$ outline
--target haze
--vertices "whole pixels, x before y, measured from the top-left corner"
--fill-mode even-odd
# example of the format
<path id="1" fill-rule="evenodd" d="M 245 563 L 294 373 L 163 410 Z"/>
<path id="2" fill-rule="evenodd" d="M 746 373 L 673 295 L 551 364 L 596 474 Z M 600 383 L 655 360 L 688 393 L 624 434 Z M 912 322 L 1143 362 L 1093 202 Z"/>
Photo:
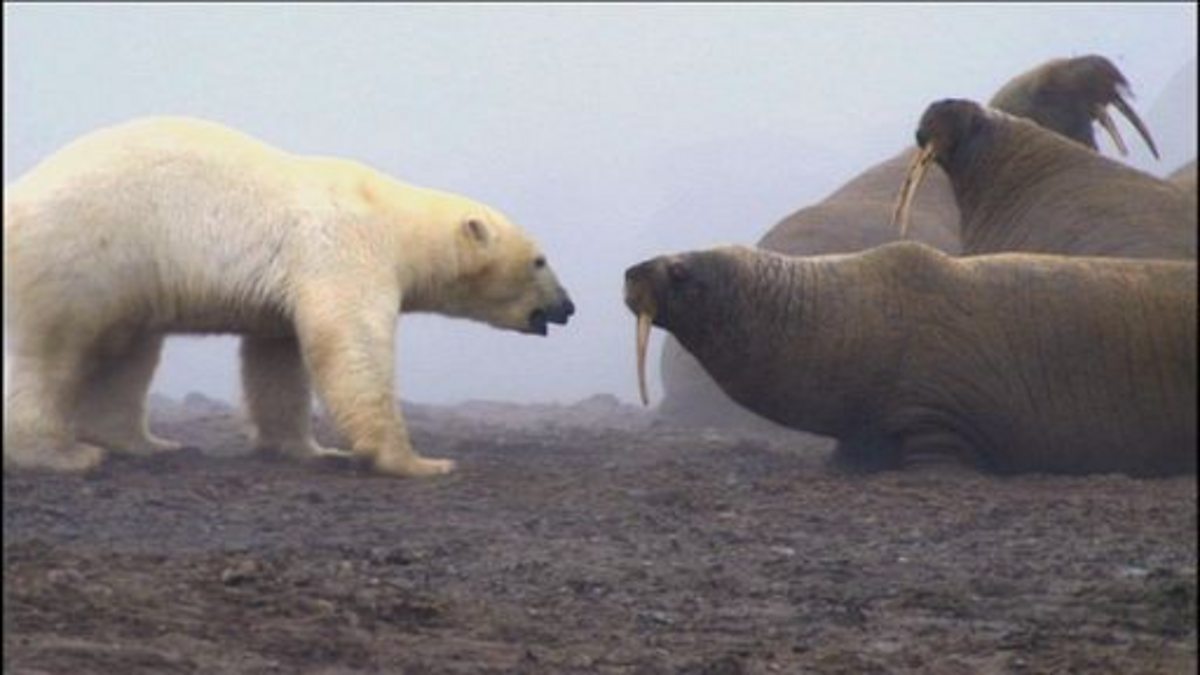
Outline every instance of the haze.
<path id="1" fill-rule="evenodd" d="M 1196 4 L 880 6 L 762 5 L 34 5 L 4 4 L 4 177 L 6 185 L 73 138 L 99 127 L 146 115 L 180 114 L 217 120 L 293 152 L 353 157 L 405 181 L 470 195 L 500 208 L 537 237 L 580 309 L 570 325 L 541 338 L 501 332 L 479 324 L 430 316 L 405 316 L 400 324 L 398 391 L 407 400 L 445 404 L 473 399 L 568 403 L 600 392 L 635 401 L 633 320 L 620 299 L 625 267 L 652 255 L 731 242 L 751 244 L 788 213 L 822 198 L 857 173 L 909 144 L 919 114 L 936 98 L 963 97 L 986 101 L 1005 80 L 1050 58 L 1098 53 L 1111 58 L 1132 82 L 1137 107 L 1160 142 L 1162 162 L 1136 149 L 1130 162 L 1160 176 L 1196 156 Z M 238 401 L 236 342 L 231 337 L 171 338 L 153 389 L 176 398 L 192 391 Z M 1154 104 L 1175 77 L 1187 105 Z M 1120 120 L 1131 147 L 1137 136 Z"/>

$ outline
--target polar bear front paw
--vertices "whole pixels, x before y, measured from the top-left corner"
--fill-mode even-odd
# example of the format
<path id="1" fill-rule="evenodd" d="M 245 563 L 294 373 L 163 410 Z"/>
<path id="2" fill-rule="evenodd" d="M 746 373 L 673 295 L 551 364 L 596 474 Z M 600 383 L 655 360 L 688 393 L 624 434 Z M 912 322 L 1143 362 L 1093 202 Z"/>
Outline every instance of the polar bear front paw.
<path id="1" fill-rule="evenodd" d="M 324 457 L 343 458 L 349 456 L 348 452 L 334 448 L 329 448 L 319 445 L 314 439 L 280 441 L 274 440 L 259 440 L 254 448 L 256 452 L 271 455 L 278 455 L 303 460 L 326 458 Z"/>
<path id="2" fill-rule="evenodd" d="M 137 456 L 147 456 L 180 451 L 183 447 L 182 443 L 161 438 L 151 434 L 144 437 L 106 445 L 114 451 Z"/>
<path id="3" fill-rule="evenodd" d="M 382 474 L 406 477 L 422 477 L 447 474 L 455 470 L 457 465 L 455 461 L 446 459 L 423 458 L 414 454 L 403 455 L 395 454 L 380 454 L 375 461 L 375 467 Z"/>
<path id="4" fill-rule="evenodd" d="M 6 446 L 3 459 L 5 468 L 82 473 L 96 468 L 104 458 L 105 452 L 103 448 L 89 443 L 73 443 L 65 446 L 32 448 L 27 450 L 10 449 Z"/>
<path id="5" fill-rule="evenodd" d="M 81 431 L 79 436 L 82 441 L 102 447 L 116 453 L 138 456 L 148 456 L 178 451 L 184 447 L 182 443 L 161 438 L 149 432 L 126 431 L 98 428 L 86 428 Z"/>
<path id="6" fill-rule="evenodd" d="M 303 441 L 273 442 L 259 442 L 254 451 L 268 458 L 281 458 L 303 462 L 309 462 L 337 469 L 357 469 L 369 466 L 369 458 L 336 447 L 325 447 L 310 439 Z"/>
<path id="7" fill-rule="evenodd" d="M 306 461 L 316 462 L 327 467 L 338 469 L 361 470 L 370 467 L 370 459 L 361 455 L 338 448 L 317 446 L 313 452 L 305 457 Z"/>

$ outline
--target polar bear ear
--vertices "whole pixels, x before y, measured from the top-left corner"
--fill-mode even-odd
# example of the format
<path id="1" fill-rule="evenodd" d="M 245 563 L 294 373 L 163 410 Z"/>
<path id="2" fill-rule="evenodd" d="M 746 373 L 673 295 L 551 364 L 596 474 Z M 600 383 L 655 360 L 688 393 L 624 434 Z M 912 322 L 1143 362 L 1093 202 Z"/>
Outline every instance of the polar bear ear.
<path id="1" fill-rule="evenodd" d="M 468 238 L 482 245 L 486 245 L 490 243 L 494 235 L 489 225 L 481 219 L 476 217 L 467 217 L 463 222 L 462 226 L 463 232 Z"/>

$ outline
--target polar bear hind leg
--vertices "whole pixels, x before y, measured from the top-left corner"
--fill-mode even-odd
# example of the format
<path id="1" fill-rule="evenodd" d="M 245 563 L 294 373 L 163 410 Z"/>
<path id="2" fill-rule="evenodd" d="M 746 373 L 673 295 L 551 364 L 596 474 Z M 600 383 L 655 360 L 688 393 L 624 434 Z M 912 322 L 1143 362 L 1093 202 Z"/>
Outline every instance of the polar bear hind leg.
<path id="1" fill-rule="evenodd" d="M 145 405 L 148 392 L 161 352 L 164 338 L 159 334 L 141 333 L 130 337 L 116 350 L 103 352 L 95 361 L 90 371 L 86 373 L 77 408 L 78 432 L 80 439 L 115 452 L 137 455 L 147 455 L 178 450 L 182 444 L 157 437 L 149 431 Z"/>
<path id="2" fill-rule="evenodd" d="M 308 373 L 301 355 L 298 341 L 295 337 L 267 338 L 247 335 L 242 338 L 240 350 L 242 385 L 247 412 L 256 431 L 255 450 L 305 459 L 328 457 L 343 458 L 351 456 L 343 451 L 320 446 L 313 437 L 311 429 L 312 394 Z"/>

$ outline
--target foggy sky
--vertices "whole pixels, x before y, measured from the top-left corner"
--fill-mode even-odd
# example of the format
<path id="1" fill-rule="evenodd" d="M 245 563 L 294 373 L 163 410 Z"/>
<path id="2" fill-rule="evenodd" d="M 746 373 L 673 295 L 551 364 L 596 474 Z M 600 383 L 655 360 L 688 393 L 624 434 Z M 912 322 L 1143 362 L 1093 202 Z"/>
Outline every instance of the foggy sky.
<path id="1" fill-rule="evenodd" d="M 408 400 L 443 403 L 475 399 L 570 402 L 598 392 L 635 401 L 633 321 L 620 299 L 624 268 L 652 255 L 733 242 L 752 243 L 788 213 L 820 199 L 865 168 L 909 145 L 920 112 L 936 98 L 963 97 L 986 101 L 1005 80 L 1050 58 L 1099 53 L 1111 58 L 1131 81 L 1142 115 L 1197 50 L 1196 4 L 955 6 L 675 5 L 117 5 L 4 5 L 4 177 L 6 185 L 69 140 L 98 127 L 156 113 L 209 117 L 290 151 L 351 157 L 407 182 L 463 193 L 498 207 L 537 238 L 580 309 L 570 325 L 541 338 L 497 331 L 481 324 L 430 316 L 404 316 L 399 326 L 399 394 Z M 236 343 L 232 337 L 171 338 L 153 389 L 177 397 L 193 390 L 238 401 Z M 1157 163 L 1136 150 L 1132 162 L 1160 176 L 1196 155 L 1194 131 L 1182 148 L 1148 120 L 1165 156 Z M 651 396 L 660 392 L 654 367 Z"/>

